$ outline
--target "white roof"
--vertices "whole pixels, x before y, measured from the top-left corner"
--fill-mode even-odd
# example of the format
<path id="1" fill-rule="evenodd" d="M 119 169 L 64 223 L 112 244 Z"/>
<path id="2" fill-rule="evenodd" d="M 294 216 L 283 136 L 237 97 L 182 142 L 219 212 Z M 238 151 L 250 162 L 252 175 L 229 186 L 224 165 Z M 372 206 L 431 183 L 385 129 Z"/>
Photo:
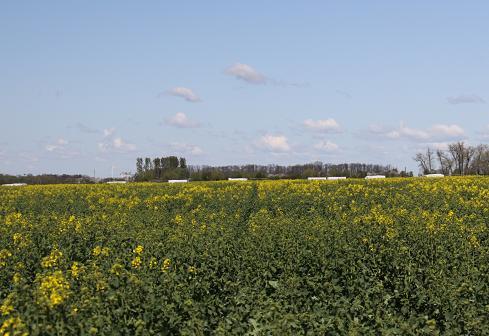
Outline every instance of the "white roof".
<path id="1" fill-rule="evenodd" d="M 105 183 L 110 184 L 120 184 L 122 183 L 123 184 L 128 182 L 126 181 L 109 181 Z"/>
<path id="2" fill-rule="evenodd" d="M 13 183 L 9 184 L 3 184 L 2 186 L 10 187 L 13 186 L 24 186 L 28 184 L 25 183 Z"/>
<path id="3" fill-rule="evenodd" d="M 373 179 L 386 178 L 386 176 L 384 175 L 372 175 L 370 176 L 366 176 L 365 179 Z"/>
<path id="4" fill-rule="evenodd" d="M 186 180 L 168 180 L 169 183 L 186 183 L 189 181 L 185 179 Z"/>
<path id="5" fill-rule="evenodd" d="M 327 180 L 327 177 L 309 177 L 306 179 L 311 180 Z"/>
<path id="6" fill-rule="evenodd" d="M 331 180 L 335 180 L 346 179 L 346 177 L 342 176 L 344 177 L 329 177 L 326 179 Z"/>
<path id="7" fill-rule="evenodd" d="M 444 177 L 444 174 L 427 174 L 423 176 L 426 176 L 424 177 L 433 178 L 440 177 Z"/>
<path id="8" fill-rule="evenodd" d="M 248 180 L 248 178 L 228 178 L 229 181 L 244 181 Z"/>

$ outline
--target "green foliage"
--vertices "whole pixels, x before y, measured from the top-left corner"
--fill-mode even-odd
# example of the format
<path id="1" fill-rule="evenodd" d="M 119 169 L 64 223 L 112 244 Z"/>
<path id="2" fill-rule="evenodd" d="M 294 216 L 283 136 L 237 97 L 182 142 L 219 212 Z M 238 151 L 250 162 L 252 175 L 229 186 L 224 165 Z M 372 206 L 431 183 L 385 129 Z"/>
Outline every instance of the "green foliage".
<path id="1" fill-rule="evenodd" d="M 488 178 L 448 178 L 439 180 L 397 179 L 378 181 L 359 180 L 323 182 L 288 181 L 252 182 L 214 182 L 180 185 L 156 184 L 33 186 L 0 189 L 0 332 L 72 335 L 81 334 L 182 335 L 438 335 L 484 335 L 489 329 L 489 255 L 487 225 L 489 210 L 487 203 Z"/>
<path id="2" fill-rule="evenodd" d="M 144 158 L 144 166 L 142 158 L 137 158 L 136 163 L 136 173 L 134 177 L 135 181 L 166 181 L 170 179 L 184 179 L 188 178 L 189 174 L 187 167 L 185 158 L 178 158 L 175 156 L 167 156 L 169 157 L 155 158 L 153 160 L 150 158 Z"/>

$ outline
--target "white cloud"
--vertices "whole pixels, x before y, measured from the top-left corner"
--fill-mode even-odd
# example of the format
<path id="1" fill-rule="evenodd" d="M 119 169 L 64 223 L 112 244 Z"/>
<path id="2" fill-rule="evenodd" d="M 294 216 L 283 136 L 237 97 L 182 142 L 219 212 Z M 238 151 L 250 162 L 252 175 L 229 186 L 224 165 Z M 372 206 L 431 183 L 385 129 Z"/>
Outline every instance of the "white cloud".
<path id="1" fill-rule="evenodd" d="M 448 97 L 447 100 L 450 104 L 456 105 L 461 104 L 481 103 L 485 103 L 485 100 L 479 96 L 474 94 L 460 94 L 462 95 Z"/>
<path id="2" fill-rule="evenodd" d="M 185 154 L 189 154 L 199 156 L 197 155 L 201 155 L 205 152 L 198 146 L 184 143 L 174 142 L 175 143 L 171 143 L 171 147 L 175 150 L 179 151 Z"/>
<path id="3" fill-rule="evenodd" d="M 113 138 L 112 144 L 113 142 L 113 147 L 116 149 L 124 151 L 134 151 L 136 148 L 137 147 L 133 144 L 128 143 L 123 140 L 122 138 L 118 137 L 114 139 Z"/>
<path id="4" fill-rule="evenodd" d="M 339 146 L 337 144 L 330 141 L 320 141 L 320 142 L 315 144 L 314 147 L 315 149 L 326 152 L 334 152 L 338 150 L 339 148 Z"/>
<path id="5" fill-rule="evenodd" d="M 116 132 L 116 128 L 107 128 L 103 130 L 104 137 L 102 141 L 97 144 L 100 152 L 116 152 L 120 153 L 129 152 L 136 150 L 136 145 L 131 143 L 126 142 L 123 138 L 119 136 L 115 137 L 114 136 Z"/>
<path id="6" fill-rule="evenodd" d="M 398 128 L 391 129 L 376 125 L 369 125 L 369 133 L 390 139 L 407 139 L 413 141 L 420 142 L 439 141 L 460 139 L 464 136 L 465 132 L 460 126 L 453 124 L 449 125 L 443 124 L 437 124 L 428 129 L 418 129 L 409 127 L 401 123 Z"/>
<path id="7" fill-rule="evenodd" d="M 447 142 L 434 142 L 432 143 L 428 143 L 423 146 L 423 150 L 424 149 L 427 147 L 431 148 L 435 150 L 447 150 L 449 146 L 449 143 Z"/>
<path id="8" fill-rule="evenodd" d="M 184 98 L 186 101 L 191 102 L 198 102 L 201 100 L 195 92 L 188 88 L 182 87 L 175 87 L 168 91 L 168 94 L 179 97 Z"/>
<path id="9" fill-rule="evenodd" d="M 226 69 L 225 73 L 238 79 L 253 84 L 264 84 L 268 81 L 267 77 L 257 71 L 249 65 L 240 63 L 237 63 Z"/>
<path id="10" fill-rule="evenodd" d="M 59 138 L 53 143 L 48 144 L 44 147 L 47 152 L 51 153 L 60 158 L 66 159 L 75 157 L 80 155 L 80 152 L 72 147 L 70 143 L 65 139 L 63 138 Z"/>
<path id="11" fill-rule="evenodd" d="M 180 128 L 192 128 L 197 127 L 200 125 L 198 123 L 191 120 L 183 113 L 182 112 L 178 112 L 173 116 L 169 118 L 166 119 L 166 124 Z"/>
<path id="12" fill-rule="evenodd" d="M 117 137 L 109 141 L 106 141 L 98 143 L 98 147 L 101 152 L 117 152 L 121 153 L 124 152 L 128 152 L 136 150 L 136 145 L 129 143 L 128 143 L 120 137 Z"/>
<path id="13" fill-rule="evenodd" d="M 59 138 L 55 143 L 46 145 L 45 148 L 48 152 L 52 152 L 64 149 L 65 147 L 68 143 L 68 141 L 62 138 Z"/>
<path id="14" fill-rule="evenodd" d="M 303 125 L 307 128 L 315 131 L 324 132 L 338 132 L 340 129 L 340 127 L 336 120 L 335 120 L 331 118 L 327 119 L 317 120 L 308 119 L 304 120 Z"/>
<path id="15" fill-rule="evenodd" d="M 459 126 L 454 124 L 450 125 L 438 124 L 433 126 L 431 130 L 434 135 L 439 135 L 453 137 L 460 137 L 464 135 L 464 130 Z"/>
<path id="16" fill-rule="evenodd" d="M 258 142 L 258 146 L 273 152 L 287 152 L 291 149 L 285 136 L 276 136 L 268 134 L 261 137 Z"/>

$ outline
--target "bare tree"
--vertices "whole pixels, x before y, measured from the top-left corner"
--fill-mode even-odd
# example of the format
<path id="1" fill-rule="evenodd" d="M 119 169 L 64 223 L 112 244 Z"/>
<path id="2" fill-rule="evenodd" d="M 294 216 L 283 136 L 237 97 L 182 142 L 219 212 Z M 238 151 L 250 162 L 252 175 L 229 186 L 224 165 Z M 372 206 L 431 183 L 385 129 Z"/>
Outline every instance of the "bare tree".
<path id="1" fill-rule="evenodd" d="M 428 173 L 432 173 L 434 170 L 434 163 L 433 165 L 434 159 L 434 153 L 432 149 L 428 147 L 426 151 L 426 155 L 428 167 Z"/>
<path id="2" fill-rule="evenodd" d="M 463 175 L 464 165 L 465 160 L 464 155 L 465 152 L 464 147 L 464 143 L 462 142 L 456 142 L 458 143 L 453 143 L 449 145 L 448 150 L 454 162 L 455 168 L 455 172 L 461 175 Z"/>
<path id="3" fill-rule="evenodd" d="M 418 164 L 424 175 L 432 172 L 434 167 L 433 161 L 434 159 L 434 152 L 429 148 L 427 148 L 426 153 L 417 153 L 414 158 L 414 160 L 419 163 Z"/>
<path id="4" fill-rule="evenodd" d="M 485 174 L 489 174 L 489 145 L 481 144 L 474 148 L 474 152 L 469 170 L 470 172 L 478 175 Z"/>
<path id="5" fill-rule="evenodd" d="M 442 150 L 438 149 L 436 153 L 440 167 L 441 172 L 445 175 L 451 175 L 452 173 L 453 165 L 453 161 L 448 153 Z"/>
<path id="6" fill-rule="evenodd" d="M 425 153 L 417 153 L 414 159 L 425 174 L 432 172 L 437 171 L 433 163 L 434 159 L 439 165 L 438 171 L 446 175 L 456 174 L 465 175 L 470 174 L 489 175 L 489 145 L 483 144 L 476 146 L 472 146 L 465 144 L 462 140 L 448 145 L 448 150 L 436 150 L 436 152 L 428 148 Z"/>
<path id="7" fill-rule="evenodd" d="M 472 146 L 468 146 L 464 148 L 465 153 L 464 154 L 464 166 L 463 171 L 464 171 L 463 175 L 468 174 L 470 173 L 469 169 L 471 165 L 471 161 L 473 160 L 474 155 L 476 152 L 476 148 Z"/>

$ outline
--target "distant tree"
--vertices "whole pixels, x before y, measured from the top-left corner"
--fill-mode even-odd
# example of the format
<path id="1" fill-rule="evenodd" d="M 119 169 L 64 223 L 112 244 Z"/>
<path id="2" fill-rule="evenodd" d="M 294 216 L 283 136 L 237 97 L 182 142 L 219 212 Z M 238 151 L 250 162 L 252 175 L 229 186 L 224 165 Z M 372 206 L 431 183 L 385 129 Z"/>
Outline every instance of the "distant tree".
<path id="1" fill-rule="evenodd" d="M 144 164 L 144 171 L 147 172 L 151 170 L 152 168 L 152 163 L 151 158 L 147 157 L 146 159 L 145 157 Z"/>
<path id="2" fill-rule="evenodd" d="M 160 178 L 161 176 L 161 159 L 157 157 L 158 158 L 153 159 L 153 163 L 154 175 L 155 178 Z"/>
<path id="3" fill-rule="evenodd" d="M 179 167 L 185 169 L 187 168 L 186 159 L 182 157 L 180 157 L 179 162 Z"/>
<path id="4" fill-rule="evenodd" d="M 440 149 L 436 150 L 436 154 L 440 168 L 442 174 L 447 175 L 451 175 L 453 167 L 453 161 L 449 154 L 444 151 Z"/>
<path id="5" fill-rule="evenodd" d="M 448 146 L 448 150 L 454 162 L 456 168 L 456 172 L 461 175 L 465 175 L 470 165 L 473 156 L 475 152 L 475 150 L 473 147 L 465 145 L 464 141 L 458 141 L 460 142 L 453 143 Z"/>
<path id="6" fill-rule="evenodd" d="M 417 153 L 414 158 L 414 159 L 418 164 L 423 173 L 424 174 L 428 174 L 433 172 L 434 164 L 434 152 L 429 148 L 428 147 L 425 153 Z"/>
<path id="7" fill-rule="evenodd" d="M 470 169 L 471 173 L 481 175 L 489 174 L 489 145 L 481 144 L 474 148 L 474 153 Z"/>
<path id="8" fill-rule="evenodd" d="M 172 169 L 178 168 L 179 164 L 179 161 L 177 157 L 175 156 L 169 156 L 168 159 L 169 164 L 169 168 Z"/>
<path id="9" fill-rule="evenodd" d="M 143 159 L 141 158 L 137 158 L 136 161 L 136 175 L 141 176 L 143 173 Z"/>

